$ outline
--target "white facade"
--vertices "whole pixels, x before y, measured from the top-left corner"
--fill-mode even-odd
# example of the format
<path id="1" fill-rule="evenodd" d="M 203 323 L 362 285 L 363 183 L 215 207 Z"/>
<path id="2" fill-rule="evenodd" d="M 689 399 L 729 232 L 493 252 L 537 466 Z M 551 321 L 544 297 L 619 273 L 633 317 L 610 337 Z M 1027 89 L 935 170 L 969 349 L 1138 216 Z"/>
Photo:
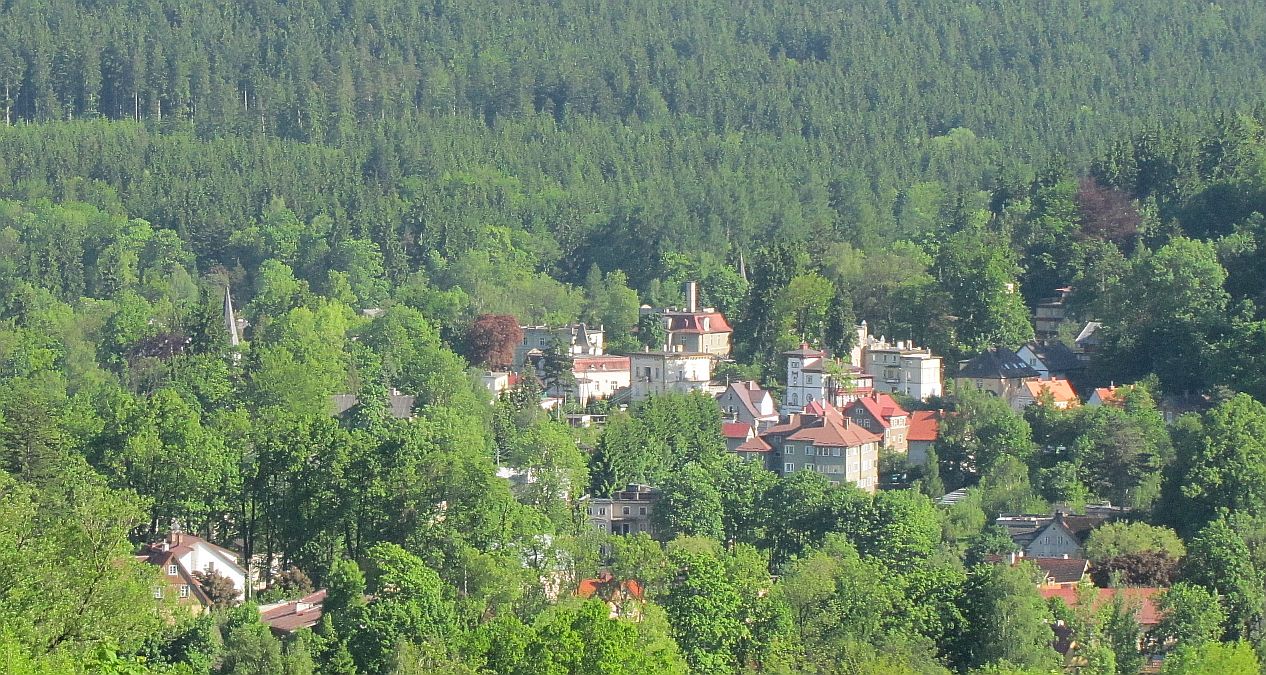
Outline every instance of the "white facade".
<path id="1" fill-rule="evenodd" d="M 522 326 L 523 340 L 515 349 L 515 367 L 522 367 L 531 353 L 544 353 L 556 342 L 564 346 L 565 352 L 574 356 L 596 356 L 604 354 L 604 331 L 602 326 L 593 328 L 581 323 L 558 327 L 542 326 Z"/>
<path id="2" fill-rule="evenodd" d="M 632 354 L 630 358 L 631 372 L 630 377 L 631 399 L 636 402 L 652 396 L 668 393 L 687 393 L 693 391 L 709 393 L 713 358 L 710 354 L 700 353 L 647 351 Z"/>
<path id="3" fill-rule="evenodd" d="M 593 399 L 608 398 L 620 390 L 630 386 L 630 358 L 614 356 L 578 356 L 573 359 L 573 374 L 576 380 L 576 394 L 583 403 Z"/>
<path id="4" fill-rule="evenodd" d="M 787 353 L 788 358 L 787 365 L 786 395 L 780 409 L 781 414 L 791 414 L 800 412 L 811 402 L 824 400 L 827 388 L 827 376 L 822 369 L 825 356 L 823 352 L 806 348 Z"/>
<path id="5" fill-rule="evenodd" d="M 900 341 L 889 343 L 882 337 L 878 338 L 869 335 L 867 326 L 864 321 L 858 328 L 858 339 L 852 353 L 853 361 L 873 377 L 875 390 L 890 393 L 898 393 L 922 400 L 942 395 L 943 369 L 941 358 L 932 354 L 930 350 L 917 348 L 911 343 Z"/>

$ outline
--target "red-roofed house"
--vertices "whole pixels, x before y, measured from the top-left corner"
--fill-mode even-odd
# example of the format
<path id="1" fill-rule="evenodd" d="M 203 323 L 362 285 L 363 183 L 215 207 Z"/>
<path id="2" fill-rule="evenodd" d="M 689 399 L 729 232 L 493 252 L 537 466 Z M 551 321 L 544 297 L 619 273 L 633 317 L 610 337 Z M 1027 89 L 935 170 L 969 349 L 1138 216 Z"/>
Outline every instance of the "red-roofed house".
<path id="1" fill-rule="evenodd" d="M 1097 588 L 1091 598 L 1096 610 L 1111 602 L 1116 594 L 1123 595 L 1127 606 L 1135 607 L 1135 616 L 1141 628 L 1146 631 L 1159 623 L 1161 615 L 1156 603 L 1166 589 L 1147 587 L 1114 588 Z M 1059 598 L 1070 608 L 1074 608 L 1078 603 L 1076 586 L 1039 588 L 1039 592 L 1044 599 Z"/>
<path id="2" fill-rule="evenodd" d="M 1041 403 L 1043 393 L 1050 392 L 1055 407 L 1062 410 L 1079 405 L 1080 401 L 1068 380 L 1056 378 L 1049 380 L 1027 380 L 1022 383 L 1023 387 L 1017 397 L 1016 405 L 1021 408 Z"/>
<path id="3" fill-rule="evenodd" d="M 241 599 L 246 587 L 247 571 L 237 564 L 237 554 L 197 537 L 177 530 L 170 533 L 164 540 L 147 545 L 137 557 L 141 561 L 157 566 L 169 588 L 157 587 L 153 589 L 155 598 L 161 598 L 174 591 L 181 604 L 201 608 L 209 607 L 212 602 L 193 573 L 200 572 L 210 572 L 229 578 Z"/>
<path id="4" fill-rule="evenodd" d="M 907 465 L 912 466 L 922 466 L 926 464 L 928 455 L 928 450 L 934 447 L 939 437 L 939 425 L 943 415 L 941 411 L 920 410 L 912 412 L 907 433 Z"/>
<path id="5" fill-rule="evenodd" d="M 633 579 L 617 581 L 610 572 L 604 571 L 597 578 L 583 579 L 579 583 L 576 595 L 585 599 L 597 597 L 607 603 L 611 610 L 610 618 L 630 618 L 636 620 L 640 619 L 644 593 L 639 583 Z"/>
<path id="6" fill-rule="evenodd" d="M 261 622 L 269 626 L 272 631 L 280 637 L 284 637 L 304 628 L 312 628 L 320 622 L 322 615 L 322 605 L 327 592 L 323 589 L 296 600 L 262 605 L 259 608 Z"/>
<path id="7" fill-rule="evenodd" d="M 1123 407 L 1125 403 L 1124 398 L 1125 392 L 1132 388 L 1132 385 L 1125 387 L 1114 386 L 1096 388 L 1092 393 L 1086 404 L 1090 406 L 1110 405 L 1116 407 Z"/>
<path id="8" fill-rule="evenodd" d="M 867 430 L 880 434 L 883 439 L 883 447 L 894 452 L 906 453 L 908 449 L 907 440 L 909 413 L 902 408 L 891 395 L 875 391 L 850 403 L 844 410 L 844 414 Z"/>
<path id="9" fill-rule="evenodd" d="M 711 307 L 699 308 L 698 285 L 694 282 L 689 282 L 685 285 L 686 307 L 679 309 L 667 309 L 660 312 L 664 319 L 668 341 L 667 350 L 709 354 L 717 357 L 726 358 L 730 355 L 732 330 L 723 314 Z"/>
<path id="10" fill-rule="evenodd" d="M 882 437 L 854 423 L 829 404 L 817 403 L 823 414 L 792 414 L 787 421 L 769 429 L 761 438 L 772 447 L 768 467 L 785 475 L 798 471 L 815 471 L 823 474 L 834 484 L 849 482 L 866 491 L 874 492 L 878 485 L 878 450 Z"/>

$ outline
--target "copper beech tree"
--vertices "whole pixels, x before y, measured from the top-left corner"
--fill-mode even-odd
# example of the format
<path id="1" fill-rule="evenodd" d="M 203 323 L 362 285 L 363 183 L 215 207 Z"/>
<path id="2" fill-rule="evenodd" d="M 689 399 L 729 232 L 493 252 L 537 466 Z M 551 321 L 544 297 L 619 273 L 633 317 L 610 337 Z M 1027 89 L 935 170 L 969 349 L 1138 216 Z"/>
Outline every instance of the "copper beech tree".
<path id="1" fill-rule="evenodd" d="M 523 332 L 516 317 L 506 315 L 484 314 L 477 317 L 468 331 L 467 342 L 469 356 L 472 362 L 493 369 L 504 369 L 513 365 L 515 346 L 523 341 Z"/>

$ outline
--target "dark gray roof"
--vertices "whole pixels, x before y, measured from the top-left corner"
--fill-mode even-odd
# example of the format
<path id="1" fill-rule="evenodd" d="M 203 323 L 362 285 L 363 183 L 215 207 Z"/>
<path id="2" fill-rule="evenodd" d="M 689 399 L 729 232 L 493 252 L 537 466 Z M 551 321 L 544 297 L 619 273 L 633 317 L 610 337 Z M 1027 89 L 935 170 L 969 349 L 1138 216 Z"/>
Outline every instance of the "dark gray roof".
<path id="1" fill-rule="evenodd" d="M 1018 357 L 1014 351 L 1003 348 L 993 348 L 969 360 L 961 362 L 956 377 L 965 378 L 1005 379 L 1037 378 L 1041 375 Z"/>
<path id="2" fill-rule="evenodd" d="M 1064 372 L 1082 369 L 1083 365 L 1072 350 L 1062 343 L 1057 341 L 1049 342 L 1032 342 L 1026 346 L 1039 358 L 1049 371 L 1056 372 Z"/>
<path id="3" fill-rule="evenodd" d="M 410 419 L 413 415 L 413 409 L 415 402 L 415 397 L 394 391 L 390 394 L 389 403 L 389 411 L 394 418 L 401 419 Z M 354 394 L 336 394 L 331 397 L 334 416 L 340 417 L 359 404 L 358 397 Z"/>

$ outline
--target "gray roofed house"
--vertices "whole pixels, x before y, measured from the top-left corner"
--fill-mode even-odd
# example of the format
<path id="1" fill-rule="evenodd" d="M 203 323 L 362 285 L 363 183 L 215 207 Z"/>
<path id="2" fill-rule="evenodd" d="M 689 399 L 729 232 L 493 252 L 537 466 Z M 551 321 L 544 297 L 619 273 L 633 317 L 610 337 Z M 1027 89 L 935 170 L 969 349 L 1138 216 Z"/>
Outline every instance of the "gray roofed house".
<path id="1" fill-rule="evenodd" d="M 389 411 L 392 417 L 399 419 L 412 419 L 413 413 L 416 397 L 405 394 L 392 388 L 389 399 Z M 333 409 L 333 416 L 342 417 L 359 404 L 359 398 L 354 394 L 337 394 L 330 396 Z"/>
<path id="2" fill-rule="evenodd" d="M 1024 345 L 1016 352 L 1018 357 L 1036 371 L 1043 380 L 1058 377 L 1069 379 L 1070 375 L 1075 374 L 1083 370 L 1084 366 L 1074 351 L 1059 341 L 1034 341 Z"/>
<path id="3" fill-rule="evenodd" d="M 1011 406 L 1017 410 L 1021 409 L 1026 391 L 1024 385 L 1025 381 L 1041 379 L 1039 372 L 1023 361 L 1014 351 L 996 346 L 970 359 L 960 362 L 959 369 L 954 378 L 956 387 L 973 386 L 1003 398 Z"/>
<path id="4" fill-rule="evenodd" d="M 777 407 L 771 394 L 754 381 L 730 382 L 725 391 L 718 395 L 717 400 L 724 418 L 750 425 L 759 433 L 778 423 L 779 417 Z"/>

